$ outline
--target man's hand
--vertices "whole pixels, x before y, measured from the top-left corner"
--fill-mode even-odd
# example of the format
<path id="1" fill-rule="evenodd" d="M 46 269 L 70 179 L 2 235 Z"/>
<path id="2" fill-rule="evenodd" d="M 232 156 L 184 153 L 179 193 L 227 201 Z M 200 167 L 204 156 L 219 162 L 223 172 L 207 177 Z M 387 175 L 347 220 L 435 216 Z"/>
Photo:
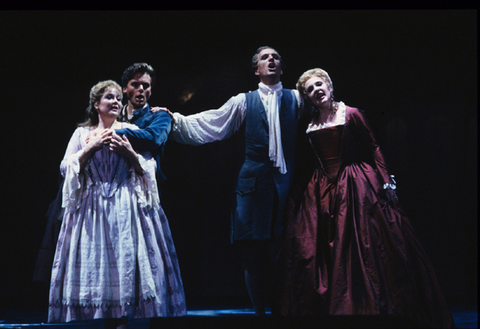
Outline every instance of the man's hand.
<path id="1" fill-rule="evenodd" d="M 125 135 L 121 137 L 114 132 L 112 138 L 109 148 L 112 151 L 126 158 L 134 168 L 138 175 L 143 175 L 143 169 L 140 164 L 138 154 L 135 152 L 128 139 Z"/>
<path id="2" fill-rule="evenodd" d="M 152 107 L 150 111 L 152 113 L 154 113 L 158 111 L 163 111 L 167 113 L 173 118 L 173 114 L 168 108 L 164 107 Z"/>
<path id="3" fill-rule="evenodd" d="M 109 147 L 110 150 L 118 154 L 127 158 L 131 157 L 135 152 L 129 141 L 125 135 L 121 137 L 114 132 L 113 133 L 111 139 L 111 141 Z"/>

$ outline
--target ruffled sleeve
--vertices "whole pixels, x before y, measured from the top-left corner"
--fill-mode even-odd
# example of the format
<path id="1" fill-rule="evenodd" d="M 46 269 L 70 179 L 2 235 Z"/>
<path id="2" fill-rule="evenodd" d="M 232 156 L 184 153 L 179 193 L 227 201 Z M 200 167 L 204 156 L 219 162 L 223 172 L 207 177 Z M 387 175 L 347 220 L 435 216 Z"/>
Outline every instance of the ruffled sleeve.
<path id="1" fill-rule="evenodd" d="M 243 122 L 246 115 L 246 100 L 244 94 L 240 94 L 231 98 L 223 105 L 218 109 L 213 109 L 186 116 L 176 113 L 173 114 L 173 124 L 171 134 L 172 138 L 179 143 L 193 145 L 200 145 L 212 142 L 223 140 L 229 137 L 238 130 Z"/>
<path id="2" fill-rule="evenodd" d="M 156 210 L 159 208 L 160 201 L 157 186 L 156 176 L 157 162 L 150 152 L 143 152 L 141 153 L 137 152 L 140 165 L 143 170 L 143 175 L 139 175 L 132 166 L 129 170 L 129 184 L 135 192 L 140 206 L 150 209 L 152 208 Z M 138 126 L 128 123 L 122 123 L 122 127 L 129 129 L 134 132 L 139 130 Z"/>
<path id="3" fill-rule="evenodd" d="M 143 171 L 143 175 L 138 175 L 133 167 L 130 168 L 130 177 L 129 182 L 136 193 L 139 205 L 143 207 L 152 208 L 158 211 L 160 202 L 155 174 L 156 170 L 156 162 L 149 151 L 144 153 L 138 154 L 138 158 Z"/>
<path id="4" fill-rule="evenodd" d="M 77 128 L 69 141 L 64 158 L 61 163 L 60 168 L 61 173 L 64 178 L 64 183 L 62 191 L 62 207 L 68 212 L 74 212 L 80 205 L 80 201 L 82 197 L 82 193 L 87 189 L 87 185 L 92 184 L 91 180 L 84 172 L 80 172 L 80 166 L 79 157 L 83 154 L 84 144 L 82 141 L 85 137 L 86 128 Z"/>

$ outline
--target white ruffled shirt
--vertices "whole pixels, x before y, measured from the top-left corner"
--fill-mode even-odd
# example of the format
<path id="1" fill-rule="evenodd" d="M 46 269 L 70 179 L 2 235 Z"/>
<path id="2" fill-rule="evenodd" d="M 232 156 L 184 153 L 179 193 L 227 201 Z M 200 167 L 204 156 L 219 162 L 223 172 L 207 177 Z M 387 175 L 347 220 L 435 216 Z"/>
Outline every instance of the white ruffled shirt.
<path id="1" fill-rule="evenodd" d="M 279 172 L 283 174 L 287 172 L 281 139 L 281 129 L 279 117 L 279 108 L 280 110 L 282 92 L 283 88 L 281 82 L 275 85 L 271 86 L 266 85 L 260 82 L 259 85 L 260 97 L 264 106 L 269 126 L 269 158 L 274 162 L 274 166 L 279 168 Z"/>
<path id="2" fill-rule="evenodd" d="M 175 141 L 185 144 L 194 145 L 200 145 L 225 139 L 229 137 L 239 129 L 246 116 L 246 98 L 244 93 L 239 94 L 230 98 L 223 106 L 218 109 L 211 109 L 188 116 L 184 116 L 177 112 L 173 114 L 173 124 L 171 134 Z M 261 101 L 264 106 L 269 126 L 269 152 L 272 160 L 282 173 L 286 173 L 285 161 L 283 157 L 283 149 L 281 143 L 281 132 L 278 115 L 281 97 L 284 91 L 281 81 L 275 85 L 269 86 L 259 83 L 259 93 Z M 297 90 L 292 90 L 297 101 L 299 108 L 303 109 L 303 101 Z M 276 108 L 276 111 L 269 110 Z"/>

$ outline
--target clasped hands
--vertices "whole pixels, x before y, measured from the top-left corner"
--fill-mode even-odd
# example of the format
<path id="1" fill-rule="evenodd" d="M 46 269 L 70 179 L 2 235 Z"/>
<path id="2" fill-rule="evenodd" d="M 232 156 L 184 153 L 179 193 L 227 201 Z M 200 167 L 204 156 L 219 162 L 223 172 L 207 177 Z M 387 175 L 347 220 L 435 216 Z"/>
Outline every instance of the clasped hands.
<path id="1" fill-rule="evenodd" d="M 104 147 L 109 147 L 110 150 L 118 154 L 123 156 L 127 156 L 134 153 L 133 149 L 129 141 L 125 135 L 121 137 L 115 133 L 114 129 L 106 129 L 101 132 L 94 130 L 87 136 L 86 141 L 87 147 L 89 147 L 96 151 Z"/>

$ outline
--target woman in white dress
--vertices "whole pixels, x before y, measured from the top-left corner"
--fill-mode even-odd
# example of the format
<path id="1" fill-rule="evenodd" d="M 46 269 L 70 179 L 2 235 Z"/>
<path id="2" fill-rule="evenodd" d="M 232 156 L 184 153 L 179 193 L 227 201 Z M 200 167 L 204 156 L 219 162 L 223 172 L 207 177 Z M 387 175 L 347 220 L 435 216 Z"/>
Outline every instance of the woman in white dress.
<path id="1" fill-rule="evenodd" d="M 53 265 L 49 301 L 48 322 L 64 322 L 102 318 L 107 319 L 106 326 L 117 327 L 126 327 L 128 318 L 144 318 L 186 315 L 185 297 L 176 253 L 166 217 L 161 207 L 155 179 L 156 162 L 149 153 L 138 154 L 133 149 L 127 138 L 116 135 L 113 129 L 126 128 L 137 129 L 136 126 L 116 120 L 121 109 L 122 89 L 115 81 L 107 80 L 94 85 L 90 92 L 90 104 L 87 110 L 87 121 L 79 125 L 70 140 L 61 167 L 61 172 L 65 179 L 62 204 L 64 215 Z"/>

